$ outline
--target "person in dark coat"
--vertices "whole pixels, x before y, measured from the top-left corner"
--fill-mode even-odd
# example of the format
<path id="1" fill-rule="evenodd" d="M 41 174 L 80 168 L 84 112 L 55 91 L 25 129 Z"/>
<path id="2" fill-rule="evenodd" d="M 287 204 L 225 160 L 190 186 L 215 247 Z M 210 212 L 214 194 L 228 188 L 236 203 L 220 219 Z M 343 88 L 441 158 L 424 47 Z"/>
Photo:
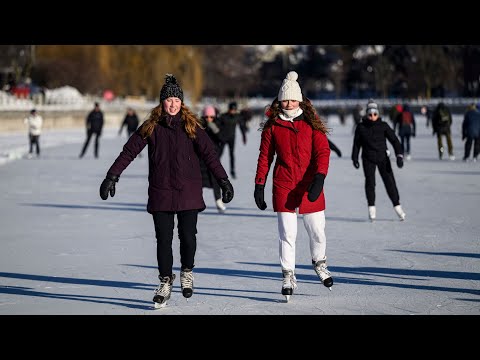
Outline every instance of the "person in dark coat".
<path id="1" fill-rule="evenodd" d="M 121 135 L 123 128 L 126 127 L 128 136 L 129 137 L 136 131 L 139 125 L 139 120 L 137 115 L 134 109 L 130 107 L 129 107 L 122 123 L 119 130 L 118 135 Z"/>
<path id="2" fill-rule="evenodd" d="M 104 123 L 104 118 L 103 113 L 100 109 L 100 106 L 98 102 L 95 102 L 94 108 L 88 115 L 86 119 L 86 124 L 87 136 L 85 141 L 81 152 L 78 158 L 82 158 L 85 154 L 92 136 L 95 135 L 94 154 L 95 158 L 99 158 L 99 139 L 101 135 Z"/>
<path id="3" fill-rule="evenodd" d="M 220 130 L 215 120 L 217 119 L 217 114 L 215 108 L 208 104 L 203 110 L 201 119 L 202 121 L 202 125 L 209 137 L 213 141 L 218 155 L 220 152 L 220 146 L 222 142 Z M 217 209 L 221 213 L 225 213 L 226 207 L 222 200 L 220 188 L 212 172 L 207 167 L 204 161 L 200 161 L 202 176 L 202 186 L 205 188 L 212 188 Z"/>
<path id="4" fill-rule="evenodd" d="M 214 145 L 201 125 L 201 121 L 195 115 L 183 102 L 184 97 L 182 89 L 174 76 L 168 73 L 160 93 L 160 104 L 151 110 L 149 117 L 129 139 L 116 159 L 109 169 L 100 187 L 100 197 L 104 200 L 115 195 L 115 186 L 123 172 L 143 149 L 148 145 L 149 178 L 147 211 L 153 216 L 157 244 L 157 259 L 160 283 L 154 294 L 153 300 L 156 308 L 164 307 L 170 298 L 174 279 L 172 245 L 174 230 L 174 216 L 177 215 L 181 266 L 180 279 L 182 294 L 186 299 L 193 295 L 193 272 L 197 241 L 196 237 L 198 214 L 206 208 L 202 193 L 202 179 L 200 165 L 200 157 L 217 180 L 222 191 L 222 199 L 226 204 L 233 199 L 234 190 L 220 161 Z"/>
<path id="5" fill-rule="evenodd" d="M 433 130 L 432 135 L 437 135 L 437 145 L 439 157 L 440 161 L 443 157 L 444 149 L 442 139 L 443 135 L 446 138 L 449 157 L 450 160 L 456 160 L 453 151 L 453 145 L 451 136 L 451 132 L 452 118 L 450 110 L 444 102 L 440 102 L 436 107 L 432 115 L 432 126 Z"/>
<path id="6" fill-rule="evenodd" d="M 465 144 L 465 150 L 464 154 L 463 161 L 467 161 L 469 159 L 471 151 L 472 143 L 474 144 L 473 153 L 473 161 L 477 161 L 480 150 L 480 102 L 476 106 L 474 105 L 465 113 L 463 122 L 462 123 L 462 140 L 466 139 Z"/>
<path id="7" fill-rule="evenodd" d="M 410 109 L 410 107 L 408 104 L 404 104 L 401 111 L 398 112 L 394 121 L 394 130 L 398 127 L 398 135 L 400 138 L 404 154 L 406 154 L 406 159 L 409 160 L 411 159 L 411 153 L 410 138 L 416 136 L 416 124 L 414 115 Z"/>
<path id="8" fill-rule="evenodd" d="M 405 220 L 405 214 L 399 200 L 399 195 L 389 157 L 387 155 L 387 146 L 386 139 L 390 142 L 394 149 L 398 168 L 403 168 L 403 150 L 401 144 L 394 131 L 389 125 L 380 118 L 378 106 L 371 98 L 367 105 L 366 115 L 357 127 L 355 131 L 351 158 L 356 169 L 360 168 L 360 164 L 358 160 L 360 149 L 362 150 L 362 162 L 365 178 L 365 192 L 367 197 L 369 218 L 372 221 L 376 219 L 375 195 L 375 172 L 377 167 L 384 183 L 388 195 L 400 220 Z"/>
<path id="9" fill-rule="evenodd" d="M 235 148 L 236 130 L 238 125 L 240 129 L 242 134 L 242 139 L 244 146 L 247 141 L 247 129 L 246 124 L 243 117 L 238 113 L 238 106 L 236 102 L 231 102 L 228 107 L 228 111 L 219 116 L 218 121 L 219 128 L 223 135 L 224 141 L 221 145 L 220 150 L 220 157 L 222 156 L 225 145 L 228 145 L 229 150 L 230 164 L 230 172 L 233 179 L 236 179 L 235 158 Z"/>

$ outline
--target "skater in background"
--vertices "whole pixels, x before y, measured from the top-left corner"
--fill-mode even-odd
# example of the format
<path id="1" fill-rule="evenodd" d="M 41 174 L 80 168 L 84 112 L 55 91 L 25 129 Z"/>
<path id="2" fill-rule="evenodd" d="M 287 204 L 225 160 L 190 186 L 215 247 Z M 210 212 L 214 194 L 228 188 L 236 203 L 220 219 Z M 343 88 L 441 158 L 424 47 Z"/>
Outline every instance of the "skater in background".
<path id="1" fill-rule="evenodd" d="M 402 107 L 402 111 L 398 112 L 396 117 L 394 121 L 394 130 L 398 127 L 398 132 L 403 150 L 403 154 L 406 155 L 406 160 L 411 160 L 411 155 L 410 151 L 411 149 L 410 142 L 410 138 L 416 136 L 416 127 L 415 118 L 408 104 L 404 104 Z"/>
<path id="2" fill-rule="evenodd" d="M 352 111 L 353 121 L 352 133 L 353 135 L 357 126 L 361 121 L 363 116 L 363 110 L 361 105 L 359 104 L 357 104 Z"/>
<path id="3" fill-rule="evenodd" d="M 403 168 L 403 152 L 401 144 L 394 131 L 388 124 L 380 118 L 378 106 L 371 98 L 367 104 L 366 115 L 356 129 L 353 143 L 352 154 L 352 160 L 355 168 L 359 170 L 360 164 L 358 160 L 360 149 L 362 153 L 362 162 L 365 179 L 365 190 L 368 206 L 369 219 L 372 221 L 376 219 L 375 194 L 375 172 L 377 167 L 385 187 L 388 195 L 400 220 L 404 220 L 406 215 L 399 201 L 399 195 L 389 157 L 387 155 L 387 146 L 386 139 L 390 142 L 394 149 L 396 157 L 396 163 L 399 168 Z"/>
<path id="4" fill-rule="evenodd" d="M 444 135 L 446 139 L 448 152 L 450 160 L 455 160 L 455 157 L 453 153 L 453 145 L 451 135 L 451 130 L 452 118 L 450 110 L 443 102 L 440 102 L 435 109 L 432 115 L 432 126 L 433 130 L 432 135 L 437 135 L 437 144 L 439 159 L 442 160 L 444 149 L 442 139 Z"/>
<path id="5" fill-rule="evenodd" d="M 32 109 L 29 116 L 24 119 L 24 124 L 28 125 L 29 147 L 29 152 L 27 156 L 29 159 L 33 157 L 33 149 L 35 145 L 36 156 L 39 157 L 40 155 L 40 146 L 39 141 L 42 130 L 43 124 L 43 118 L 37 113 L 36 109 Z"/>
<path id="6" fill-rule="evenodd" d="M 119 137 L 120 136 L 124 127 L 126 127 L 128 136 L 129 137 L 136 131 L 139 125 L 139 120 L 137 115 L 134 109 L 130 107 L 129 107 L 122 123 L 118 132 Z"/>
<path id="7" fill-rule="evenodd" d="M 462 123 L 462 140 L 466 140 L 465 143 L 464 154 L 463 161 L 468 161 L 470 156 L 472 144 L 473 142 L 473 161 L 477 162 L 480 151 L 480 102 L 475 107 L 474 103 L 466 113 L 465 113 L 463 122 Z"/>
<path id="8" fill-rule="evenodd" d="M 266 112 L 267 119 L 259 126 L 262 133 L 256 172 L 254 197 L 257 207 L 261 210 L 265 210 L 267 205 L 264 199 L 264 187 L 275 155 L 276 159 L 273 172 L 273 211 L 277 213 L 279 240 L 279 259 L 283 277 L 282 294 L 286 296 L 287 302 L 297 287 L 295 271 L 296 265 L 297 214 L 302 214 L 304 225 L 309 237 L 312 266 L 324 285 L 329 288 L 333 285 L 333 279 L 327 267 L 325 225 L 325 212 L 324 181 L 328 173 L 330 152 L 327 136 L 327 128 L 308 99 L 302 95 L 297 72 L 291 71 L 286 76 L 278 93 Z"/>
<path id="9" fill-rule="evenodd" d="M 167 74 L 160 92 L 160 104 L 153 108 L 148 118 L 132 136 L 128 139 L 119 155 L 109 169 L 100 187 L 100 195 L 103 200 L 115 195 L 115 185 L 123 172 L 142 150 L 148 145 L 149 169 L 149 178 L 147 211 L 152 214 L 157 242 L 157 259 L 160 283 L 154 294 L 153 302 L 156 308 L 163 307 L 170 298 L 175 277 L 173 273 L 173 257 L 172 244 L 175 224 L 174 219 L 176 214 L 178 223 L 177 227 L 180 244 L 180 281 L 183 296 L 188 299 L 193 293 L 193 269 L 195 265 L 195 256 L 197 245 L 197 227 L 198 213 L 206 208 L 202 194 L 202 181 L 199 158 L 202 158 L 209 170 L 213 173 L 223 192 L 223 202 L 228 203 L 233 199 L 234 193 L 233 187 L 218 157 L 215 147 L 205 131 L 201 126 L 201 122 L 183 102 L 184 97 L 182 89 L 173 75 Z"/>
<path id="10" fill-rule="evenodd" d="M 94 154 L 95 158 L 99 158 L 99 139 L 102 133 L 104 122 L 104 118 L 103 113 L 100 109 L 100 106 L 98 102 L 95 101 L 94 108 L 88 115 L 86 119 L 86 126 L 87 136 L 85 141 L 81 152 L 78 158 L 82 158 L 85 154 L 92 136 L 95 135 Z"/>
<path id="11" fill-rule="evenodd" d="M 227 112 L 220 115 L 218 119 L 218 125 L 223 137 L 223 141 L 220 147 L 220 157 L 222 156 L 225 145 L 228 145 L 229 150 L 230 164 L 230 173 L 233 179 L 236 179 L 235 156 L 235 151 L 236 133 L 237 125 L 241 131 L 243 144 L 245 145 L 247 141 L 247 128 L 245 124 L 244 118 L 238 112 L 238 104 L 234 101 L 229 103 L 228 110 Z"/>
<path id="12" fill-rule="evenodd" d="M 218 156 L 220 151 L 220 146 L 222 142 L 221 133 L 216 121 L 217 115 L 215 108 L 211 105 L 206 105 L 203 110 L 201 119 L 203 127 L 214 145 Z M 200 160 L 202 179 L 202 187 L 207 188 L 212 188 L 217 209 L 219 213 L 223 213 L 226 211 L 226 207 L 222 200 L 221 191 L 213 173 L 208 169 L 204 161 Z"/>
<path id="13" fill-rule="evenodd" d="M 432 113 L 431 109 L 427 106 L 422 106 L 421 109 L 421 113 L 425 116 L 426 120 L 426 126 L 428 129 L 431 123 L 432 117 Z"/>

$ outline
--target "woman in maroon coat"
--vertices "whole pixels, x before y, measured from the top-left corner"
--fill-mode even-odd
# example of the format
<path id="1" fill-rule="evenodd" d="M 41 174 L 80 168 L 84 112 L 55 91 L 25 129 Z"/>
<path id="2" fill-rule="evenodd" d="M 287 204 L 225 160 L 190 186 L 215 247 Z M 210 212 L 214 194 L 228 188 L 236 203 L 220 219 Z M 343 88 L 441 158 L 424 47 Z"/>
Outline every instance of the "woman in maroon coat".
<path id="1" fill-rule="evenodd" d="M 307 98 L 303 97 L 297 80 L 298 74 L 291 70 L 284 80 L 277 97 L 266 112 L 268 118 L 262 125 L 261 141 L 256 173 L 254 197 L 258 208 L 264 211 L 267 206 L 264 200 L 264 189 L 268 173 L 275 155 L 276 159 L 273 171 L 273 210 L 277 212 L 279 235 L 279 254 L 283 277 L 282 293 L 288 300 L 297 286 L 295 274 L 295 245 L 297 234 L 297 214 L 303 214 L 304 224 L 310 239 L 310 247 L 313 267 L 324 285 L 329 288 L 333 285 L 333 280 L 326 264 L 325 209 L 323 186 L 328 170 L 330 153 L 326 127 Z"/>
<path id="2" fill-rule="evenodd" d="M 181 267 L 180 278 L 182 293 L 185 298 L 191 297 L 193 292 L 193 270 L 196 250 L 196 238 L 198 213 L 206 208 L 202 194 L 202 178 L 200 168 L 200 157 L 217 180 L 222 190 L 222 201 L 228 204 L 233 198 L 234 190 L 222 165 L 212 142 L 201 125 L 200 120 L 183 104 L 183 91 L 172 74 L 167 74 L 165 83 L 160 91 L 160 104 L 152 110 L 149 117 L 138 130 L 133 133 L 124 146 L 122 151 L 107 172 L 107 176 L 100 186 L 100 195 L 103 200 L 115 195 L 115 185 L 122 173 L 141 151 L 148 145 L 149 171 L 148 201 L 147 211 L 153 215 L 157 244 L 157 256 L 160 284 L 156 291 L 153 299 L 156 308 L 163 307 L 171 296 L 172 286 L 174 280 L 172 243 L 174 230 L 174 215 L 177 214 Z"/>

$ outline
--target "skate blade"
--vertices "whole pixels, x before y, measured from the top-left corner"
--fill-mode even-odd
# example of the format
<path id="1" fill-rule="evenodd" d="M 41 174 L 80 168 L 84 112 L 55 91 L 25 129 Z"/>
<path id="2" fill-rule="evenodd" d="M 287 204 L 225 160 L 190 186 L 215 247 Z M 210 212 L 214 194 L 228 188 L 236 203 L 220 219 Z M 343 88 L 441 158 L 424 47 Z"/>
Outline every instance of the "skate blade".
<path id="1" fill-rule="evenodd" d="M 162 303 L 156 303 L 155 301 L 154 306 L 155 309 L 160 309 L 165 307 L 167 304 L 166 302 Z"/>
<path id="2" fill-rule="evenodd" d="M 332 286 L 327 288 L 329 289 L 327 290 L 332 291 Z"/>

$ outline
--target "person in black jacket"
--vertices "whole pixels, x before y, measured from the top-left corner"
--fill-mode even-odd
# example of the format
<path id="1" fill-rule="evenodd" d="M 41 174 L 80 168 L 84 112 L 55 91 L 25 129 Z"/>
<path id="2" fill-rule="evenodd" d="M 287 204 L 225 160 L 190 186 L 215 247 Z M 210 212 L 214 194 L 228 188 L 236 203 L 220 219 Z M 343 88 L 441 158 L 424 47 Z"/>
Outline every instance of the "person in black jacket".
<path id="1" fill-rule="evenodd" d="M 385 122 L 380 118 L 378 106 L 371 98 L 367 105 L 366 115 L 356 128 L 353 142 L 352 157 L 353 165 L 357 170 L 360 166 L 358 159 L 360 149 L 362 149 L 362 161 L 365 178 L 365 189 L 368 205 L 368 210 L 370 221 L 376 220 L 375 195 L 375 171 L 377 167 L 395 211 L 401 220 L 405 220 L 405 213 L 400 204 L 398 191 L 389 157 L 387 155 L 387 139 L 393 146 L 396 157 L 397 167 L 403 168 L 403 148 L 393 129 Z"/>
<path id="2" fill-rule="evenodd" d="M 127 107 L 127 114 L 126 114 L 119 130 L 118 135 L 120 136 L 124 127 L 128 128 L 127 129 L 128 137 L 130 137 L 137 129 L 139 125 L 139 120 L 137 115 L 133 108 L 129 107 L 128 109 Z"/>
<path id="3" fill-rule="evenodd" d="M 94 108 L 88 115 L 86 119 L 86 124 L 87 136 L 81 152 L 79 156 L 81 158 L 84 156 L 89 144 L 92 135 L 95 135 L 95 143 L 94 152 L 95 158 L 99 158 L 99 139 L 101 135 L 104 123 L 104 118 L 103 113 L 100 109 L 99 103 L 95 102 Z"/>

